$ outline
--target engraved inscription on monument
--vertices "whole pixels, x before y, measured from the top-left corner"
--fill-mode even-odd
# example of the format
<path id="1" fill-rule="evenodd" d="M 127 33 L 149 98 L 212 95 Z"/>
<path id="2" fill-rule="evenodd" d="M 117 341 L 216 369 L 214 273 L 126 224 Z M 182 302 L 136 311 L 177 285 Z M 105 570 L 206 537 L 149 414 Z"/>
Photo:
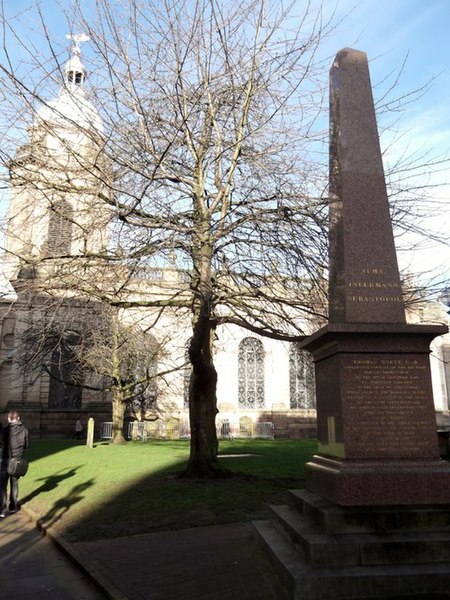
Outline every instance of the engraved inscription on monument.
<path id="1" fill-rule="evenodd" d="M 345 408 L 345 429 L 347 434 L 345 444 L 346 456 L 365 458 L 422 458 L 434 455 L 435 448 L 433 439 L 422 432 L 434 430 L 433 414 L 429 411 L 432 398 L 431 386 L 427 377 L 427 366 L 422 356 L 400 355 L 362 355 L 356 358 L 346 358 L 344 364 L 344 374 L 343 397 Z"/>
<path id="2" fill-rule="evenodd" d="M 346 298 L 348 302 L 374 302 L 382 304 L 389 302 L 403 303 L 401 286 L 396 277 L 390 277 L 386 275 L 386 269 L 379 267 L 374 268 L 362 268 L 358 277 L 351 278 L 347 283 Z"/>

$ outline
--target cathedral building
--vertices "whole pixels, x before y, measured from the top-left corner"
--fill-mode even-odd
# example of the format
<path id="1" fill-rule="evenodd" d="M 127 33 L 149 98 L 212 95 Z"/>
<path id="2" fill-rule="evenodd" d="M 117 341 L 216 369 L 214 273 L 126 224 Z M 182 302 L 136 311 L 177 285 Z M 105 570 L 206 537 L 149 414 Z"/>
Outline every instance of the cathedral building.
<path id="1" fill-rule="evenodd" d="M 113 265 L 109 274 L 92 259 L 86 269 L 86 257 L 99 255 L 107 245 L 109 232 L 108 187 L 108 165 L 102 153 L 103 124 L 98 112 L 88 99 L 84 85 L 87 76 L 77 43 L 64 70 L 64 78 L 57 98 L 45 104 L 37 113 L 29 130 L 29 142 L 18 148 L 10 167 L 10 201 L 3 267 L 3 294 L 1 304 L 0 406 L 4 409 L 19 408 L 30 428 L 43 434 L 69 433 L 79 413 L 84 419 L 92 415 L 98 423 L 112 420 L 110 392 L 101 389 L 99 381 L 77 386 L 72 374 L 74 362 L 70 360 L 70 341 L 51 354 L 46 370 L 28 371 L 21 358 L 43 343 L 42 338 L 51 331 L 47 326 L 35 327 L 35 339 L 29 339 L 30 323 L 47 322 L 50 316 L 74 323 L 65 337 L 76 337 L 76 323 L 85 321 L 96 314 L 94 290 L 88 302 L 70 283 L 85 276 L 92 290 L 92 272 L 99 285 L 122 277 Z M 258 423 L 272 423 L 274 434 L 292 437 L 315 434 L 315 405 L 313 367 L 310 356 L 292 344 L 264 338 L 225 324 L 217 328 L 215 358 L 218 375 L 218 423 L 249 434 L 256 433 Z M 154 356 L 152 370 L 165 374 L 147 387 L 144 395 L 130 403 L 127 417 L 156 420 L 164 432 L 164 423 L 187 423 L 189 367 L 185 356 L 190 333 L 183 320 L 166 314 L 150 333 L 156 345 L 165 349 Z M 164 295 L 184 286 L 183 274 L 172 266 L 126 275 L 129 295 Z M 131 308 L 120 311 L 119 318 L 122 324 L 153 322 L 154 312 Z M 46 293 L 50 286 L 55 293 L 51 296 L 51 307 Z M 94 170 L 103 170 L 101 178 Z"/>
<path id="2" fill-rule="evenodd" d="M 2 295 L 0 301 L 0 410 L 19 409 L 29 429 L 37 435 L 69 435 L 79 414 L 84 421 L 94 416 L 98 435 L 101 423 L 111 421 L 111 393 L 98 366 L 81 382 L 76 373 L 80 331 L 90 335 L 92 350 L 97 329 L 101 330 L 110 313 L 99 307 L 102 288 L 116 285 L 133 299 L 150 295 L 165 298 L 187 285 L 183 273 L 175 265 L 132 271 L 119 261 L 107 267 L 95 259 L 107 250 L 110 233 L 110 203 L 114 202 L 111 169 L 103 153 L 104 135 L 102 119 L 85 91 L 86 70 L 81 59 L 78 37 L 74 45 L 57 98 L 43 105 L 34 118 L 27 143 L 19 147 L 10 166 L 9 208 L 3 260 Z M 215 365 L 218 372 L 218 430 L 225 434 L 300 437 L 315 436 L 315 406 L 314 369 L 310 355 L 295 344 L 262 337 L 234 325 L 219 325 L 216 330 Z M 148 431 L 164 436 L 171 429 L 188 435 L 188 387 L 190 371 L 186 355 L 190 335 L 189 318 L 174 311 L 155 317 L 155 311 L 125 301 L 107 326 L 108 335 L 117 330 L 146 332 L 145 340 L 131 333 L 134 344 L 129 353 L 129 366 L 138 378 L 153 373 L 156 377 L 137 391 L 128 405 L 126 419 L 149 422 Z M 436 341 L 431 358 L 436 409 L 442 423 L 449 410 L 449 375 L 450 345 L 445 336 Z M 45 368 L 31 369 L 32 356 L 46 356 Z M 46 347 L 46 338 L 59 330 L 59 344 Z M 441 320 L 447 317 L 442 308 L 431 318 Z M 305 330 L 311 332 L 317 328 L 316 323 L 304 323 Z M 410 316 L 415 321 L 428 320 L 418 313 Z M 64 330 L 53 327 L 55 320 L 65 325 Z M 97 337 L 98 347 L 105 349 L 100 333 Z M 92 361 L 107 360 L 98 352 Z"/>

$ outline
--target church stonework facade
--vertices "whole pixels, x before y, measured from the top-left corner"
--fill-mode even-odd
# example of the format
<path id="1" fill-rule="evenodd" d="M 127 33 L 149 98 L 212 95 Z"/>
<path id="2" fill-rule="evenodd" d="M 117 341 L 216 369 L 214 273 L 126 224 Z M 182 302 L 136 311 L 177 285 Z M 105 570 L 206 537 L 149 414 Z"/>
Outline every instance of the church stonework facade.
<path id="1" fill-rule="evenodd" d="M 0 300 L 0 411 L 18 408 L 31 431 L 40 435 L 69 435 L 79 414 L 85 423 L 88 417 L 94 417 L 99 434 L 99 423 L 111 421 L 111 396 L 94 381 L 78 386 L 74 369 L 77 340 L 76 326 L 67 330 L 65 343 L 51 353 L 48 369 L 38 374 L 24 370 L 19 364 L 30 322 L 47 319 L 45 294 L 30 294 L 30 285 L 35 290 L 55 273 L 67 275 L 60 281 L 61 299 L 56 312 L 62 320 L 67 314 L 74 321 L 96 320 L 94 306 L 71 293 L 70 278 L 81 276 L 82 269 L 73 257 L 98 253 L 107 247 L 109 234 L 108 185 L 99 183 L 99 178 L 90 177 L 92 163 L 108 172 L 108 166 L 102 151 L 103 126 L 99 114 L 87 97 L 84 87 L 86 71 L 80 57 L 79 45 L 76 39 L 75 47 L 64 71 L 64 77 L 58 97 L 41 108 L 31 126 L 27 143 L 18 148 L 10 169 L 10 201 L 3 267 L 3 293 Z M 273 423 L 272 435 L 285 438 L 314 437 L 316 432 L 314 369 L 311 355 L 293 343 L 264 338 L 233 325 L 218 325 L 216 332 L 214 361 L 218 374 L 217 398 L 219 431 L 258 435 L 258 424 Z M 148 419 L 163 426 L 175 422 L 188 428 L 188 389 L 190 372 L 186 358 L 187 347 L 191 333 L 188 328 L 189 318 L 179 319 L 167 312 L 150 331 L 156 348 L 164 342 L 164 351 L 156 354 L 149 370 L 166 374 L 156 379 L 147 388 L 144 396 L 129 407 L 126 419 Z M 435 342 L 431 359 L 436 412 L 444 425 L 449 410 L 450 371 L 447 367 L 450 358 L 450 342 L 443 336 Z M 173 266 L 159 269 L 150 269 L 133 280 L 130 293 L 163 296 L 186 285 L 182 273 Z M 124 308 L 119 312 L 122 324 L 151 323 L 155 318 L 151 309 Z M 317 325 L 305 323 L 304 330 L 312 332 Z M 432 318 L 447 318 L 442 310 Z M 101 271 L 99 281 L 110 276 Z M 413 314 L 412 320 L 423 319 L 419 314 Z"/>
<path id="2" fill-rule="evenodd" d="M 56 312 L 61 316 L 66 311 L 79 311 L 79 319 L 87 318 L 90 308 L 81 301 L 76 309 L 76 292 L 70 299 L 70 275 L 76 268 L 71 256 L 100 252 L 107 244 L 109 215 L 103 198 L 110 192 L 94 177 L 89 181 L 89 165 L 106 161 L 101 155 L 103 127 L 99 114 L 87 97 L 84 87 L 86 70 L 80 58 L 80 48 L 76 39 L 76 44 L 64 70 L 64 79 L 58 97 L 41 108 L 34 119 L 27 143 L 18 148 L 10 169 L 10 201 L 3 267 L 3 292 L 0 303 L 0 409 L 20 408 L 31 431 L 44 435 L 69 434 L 78 415 L 84 420 L 93 415 L 97 424 L 111 420 L 111 399 L 108 392 L 77 384 L 72 376 L 74 341 L 72 345 L 69 331 L 67 343 L 50 354 L 48 371 L 37 374 L 24 372 L 18 361 L 31 320 L 46 319 L 46 299 L 37 292 L 31 298 L 30 283 L 35 290 L 55 273 L 67 272 L 67 279 L 60 283 L 64 296 Z M 273 434 L 286 437 L 311 436 L 315 434 L 315 407 L 313 366 L 308 353 L 299 351 L 295 344 L 266 339 L 233 326 L 218 326 L 216 333 L 215 365 L 218 371 L 218 429 L 223 421 L 235 430 L 262 423 L 274 423 Z M 155 358 L 154 371 L 168 372 L 163 379 L 154 381 L 146 393 L 145 408 L 139 415 L 145 419 L 147 412 L 154 421 L 187 423 L 189 368 L 186 362 L 186 350 L 191 332 L 166 316 L 159 325 L 161 337 L 165 337 L 164 356 Z M 136 291 L 161 295 L 183 283 L 182 275 L 174 268 L 152 269 L 132 284 Z M 152 321 L 152 311 L 125 309 L 120 314 L 123 322 Z M 134 418 L 139 411 L 131 406 L 127 417 Z M 158 326 L 151 330 L 158 344 Z M 63 191 L 68 180 L 70 189 Z M 183 365 L 172 370 L 174 364 Z"/>

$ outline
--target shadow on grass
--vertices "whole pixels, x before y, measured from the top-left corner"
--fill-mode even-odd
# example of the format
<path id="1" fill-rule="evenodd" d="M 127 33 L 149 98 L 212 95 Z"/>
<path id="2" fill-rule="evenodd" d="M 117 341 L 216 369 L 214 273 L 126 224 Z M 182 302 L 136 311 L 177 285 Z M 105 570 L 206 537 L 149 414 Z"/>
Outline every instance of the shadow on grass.
<path id="1" fill-rule="evenodd" d="M 38 482 L 43 481 L 44 483 L 27 495 L 21 499 L 22 503 L 28 502 L 41 494 L 52 490 L 59 486 L 61 482 L 71 477 L 75 476 L 77 471 L 81 467 L 74 467 L 66 471 L 60 471 L 59 473 L 53 474 L 47 477 L 41 478 L 37 480 Z"/>
<path id="2" fill-rule="evenodd" d="M 214 480 L 177 478 L 176 473 L 184 469 L 188 455 L 187 445 L 185 459 L 174 459 L 166 468 L 155 470 L 132 483 L 122 484 L 118 481 L 116 494 L 103 504 L 101 512 L 93 510 L 70 528 L 72 533 L 81 539 L 107 538 L 174 529 L 220 524 L 268 518 L 270 504 L 286 504 L 288 497 L 288 490 L 303 487 L 304 479 L 303 464 L 308 461 L 317 449 L 317 441 L 306 440 L 303 444 L 286 441 L 258 440 L 253 442 L 226 442 L 220 444 L 220 454 L 233 455 L 228 458 L 223 457 L 220 462 L 234 473 L 232 477 Z M 162 442 L 169 453 L 177 450 L 180 442 Z M 137 454 L 148 451 L 141 446 L 136 446 Z"/>
<path id="3" fill-rule="evenodd" d="M 55 502 L 50 510 L 39 519 L 40 524 L 46 527 L 52 526 L 63 517 L 70 509 L 73 506 L 83 499 L 87 490 L 94 485 L 95 481 L 93 478 L 87 481 L 76 485 L 71 489 L 69 493 Z"/>
<path id="4" fill-rule="evenodd" d="M 220 442 L 220 454 L 233 455 L 221 458 L 221 463 L 234 473 L 230 478 L 213 480 L 195 479 L 183 479 L 175 476 L 185 468 L 189 452 L 189 443 L 180 441 L 153 442 L 146 444 L 131 442 L 121 447 L 97 445 L 95 449 L 79 448 L 78 452 L 67 452 L 67 470 L 61 470 L 66 454 L 60 454 L 58 458 L 58 470 L 46 478 L 35 470 L 35 476 L 41 478 L 27 483 L 43 482 L 22 500 L 29 502 L 30 508 L 42 516 L 42 524 L 56 524 L 59 532 L 74 541 L 111 538 L 159 531 L 246 521 L 268 517 L 270 504 L 286 504 L 288 489 L 303 487 L 303 466 L 316 450 L 316 441 L 257 441 L 250 442 Z M 35 467 L 43 473 L 55 466 L 50 455 L 47 460 L 40 461 Z M 73 485 L 71 489 L 65 480 L 73 477 Z M 73 465 L 82 458 L 84 464 Z M 76 510 L 69 510 L 76 504 Z"/>
<path id="5" fill-rule="evenodd" d="M 70 439 L 32 439 L 29 447 L 26 452 L 26 456 L 29 462 L 62 452 L 75 447 L 85 446 L 87 442 L 82 442 Z"/>

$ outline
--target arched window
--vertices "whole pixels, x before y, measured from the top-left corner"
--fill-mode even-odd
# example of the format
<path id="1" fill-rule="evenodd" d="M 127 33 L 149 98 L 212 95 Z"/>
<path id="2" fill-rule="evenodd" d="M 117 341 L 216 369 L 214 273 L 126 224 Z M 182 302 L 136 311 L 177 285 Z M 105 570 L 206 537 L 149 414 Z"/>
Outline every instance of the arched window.
<path id="1" fill-rule="evenodd" d="M 258 339 L 249 337 L 242 340 L 239 346 L 238 363 L 238 388 L 239 406 L 242 408 L 252 408 L 256 409 L 264 407 L 264 354 L 262 342 Z"/>
<path id="2" fill-rule="evenodd" d="M 64 199 L 60 199 L 53 202 L 50 208 L 49 215 L 49 220 L 47 244 L 47 251 L 50 256 L 70 255 L 72 238 L 72 226 L 73 210 L 69 203 Z"/>
<path id="3" fill-rule="evenodd" d="M 158 366 L 158 354 L 159 346 L 155 337 L 148 333 L 141 333 L 140 346 L 138 349 L 134 348 L 123 360 L 122 368 L 124 378 L 134 385 L 131 406 L 132 410 L 136 413 L 156 408 L 158 392 L 157 380 Z"/>
<path id="4" fill-rule="evenodd" d="M 289 370 L 290 392 L 290 409 L 315 409 L 315 395 L 314 366 L 312 356 L 309 352 L 302 350 L 295 344 L 291 344 L 289 354 Z"/>
<path id="5" fill-rule="evenodd" d="M 50 381 L 48 405 L 50 408 L 67 409 L 77 409 L 81 408 L 82 397 L 81 376 L 79 366 L 76 360 L 74 347 L 78 342 L 79 336 L 75 333 L 68 333 L 63 341 L 62 345 L 53 350 L 51 358 L 50 373 L 51 377 Z"/>

